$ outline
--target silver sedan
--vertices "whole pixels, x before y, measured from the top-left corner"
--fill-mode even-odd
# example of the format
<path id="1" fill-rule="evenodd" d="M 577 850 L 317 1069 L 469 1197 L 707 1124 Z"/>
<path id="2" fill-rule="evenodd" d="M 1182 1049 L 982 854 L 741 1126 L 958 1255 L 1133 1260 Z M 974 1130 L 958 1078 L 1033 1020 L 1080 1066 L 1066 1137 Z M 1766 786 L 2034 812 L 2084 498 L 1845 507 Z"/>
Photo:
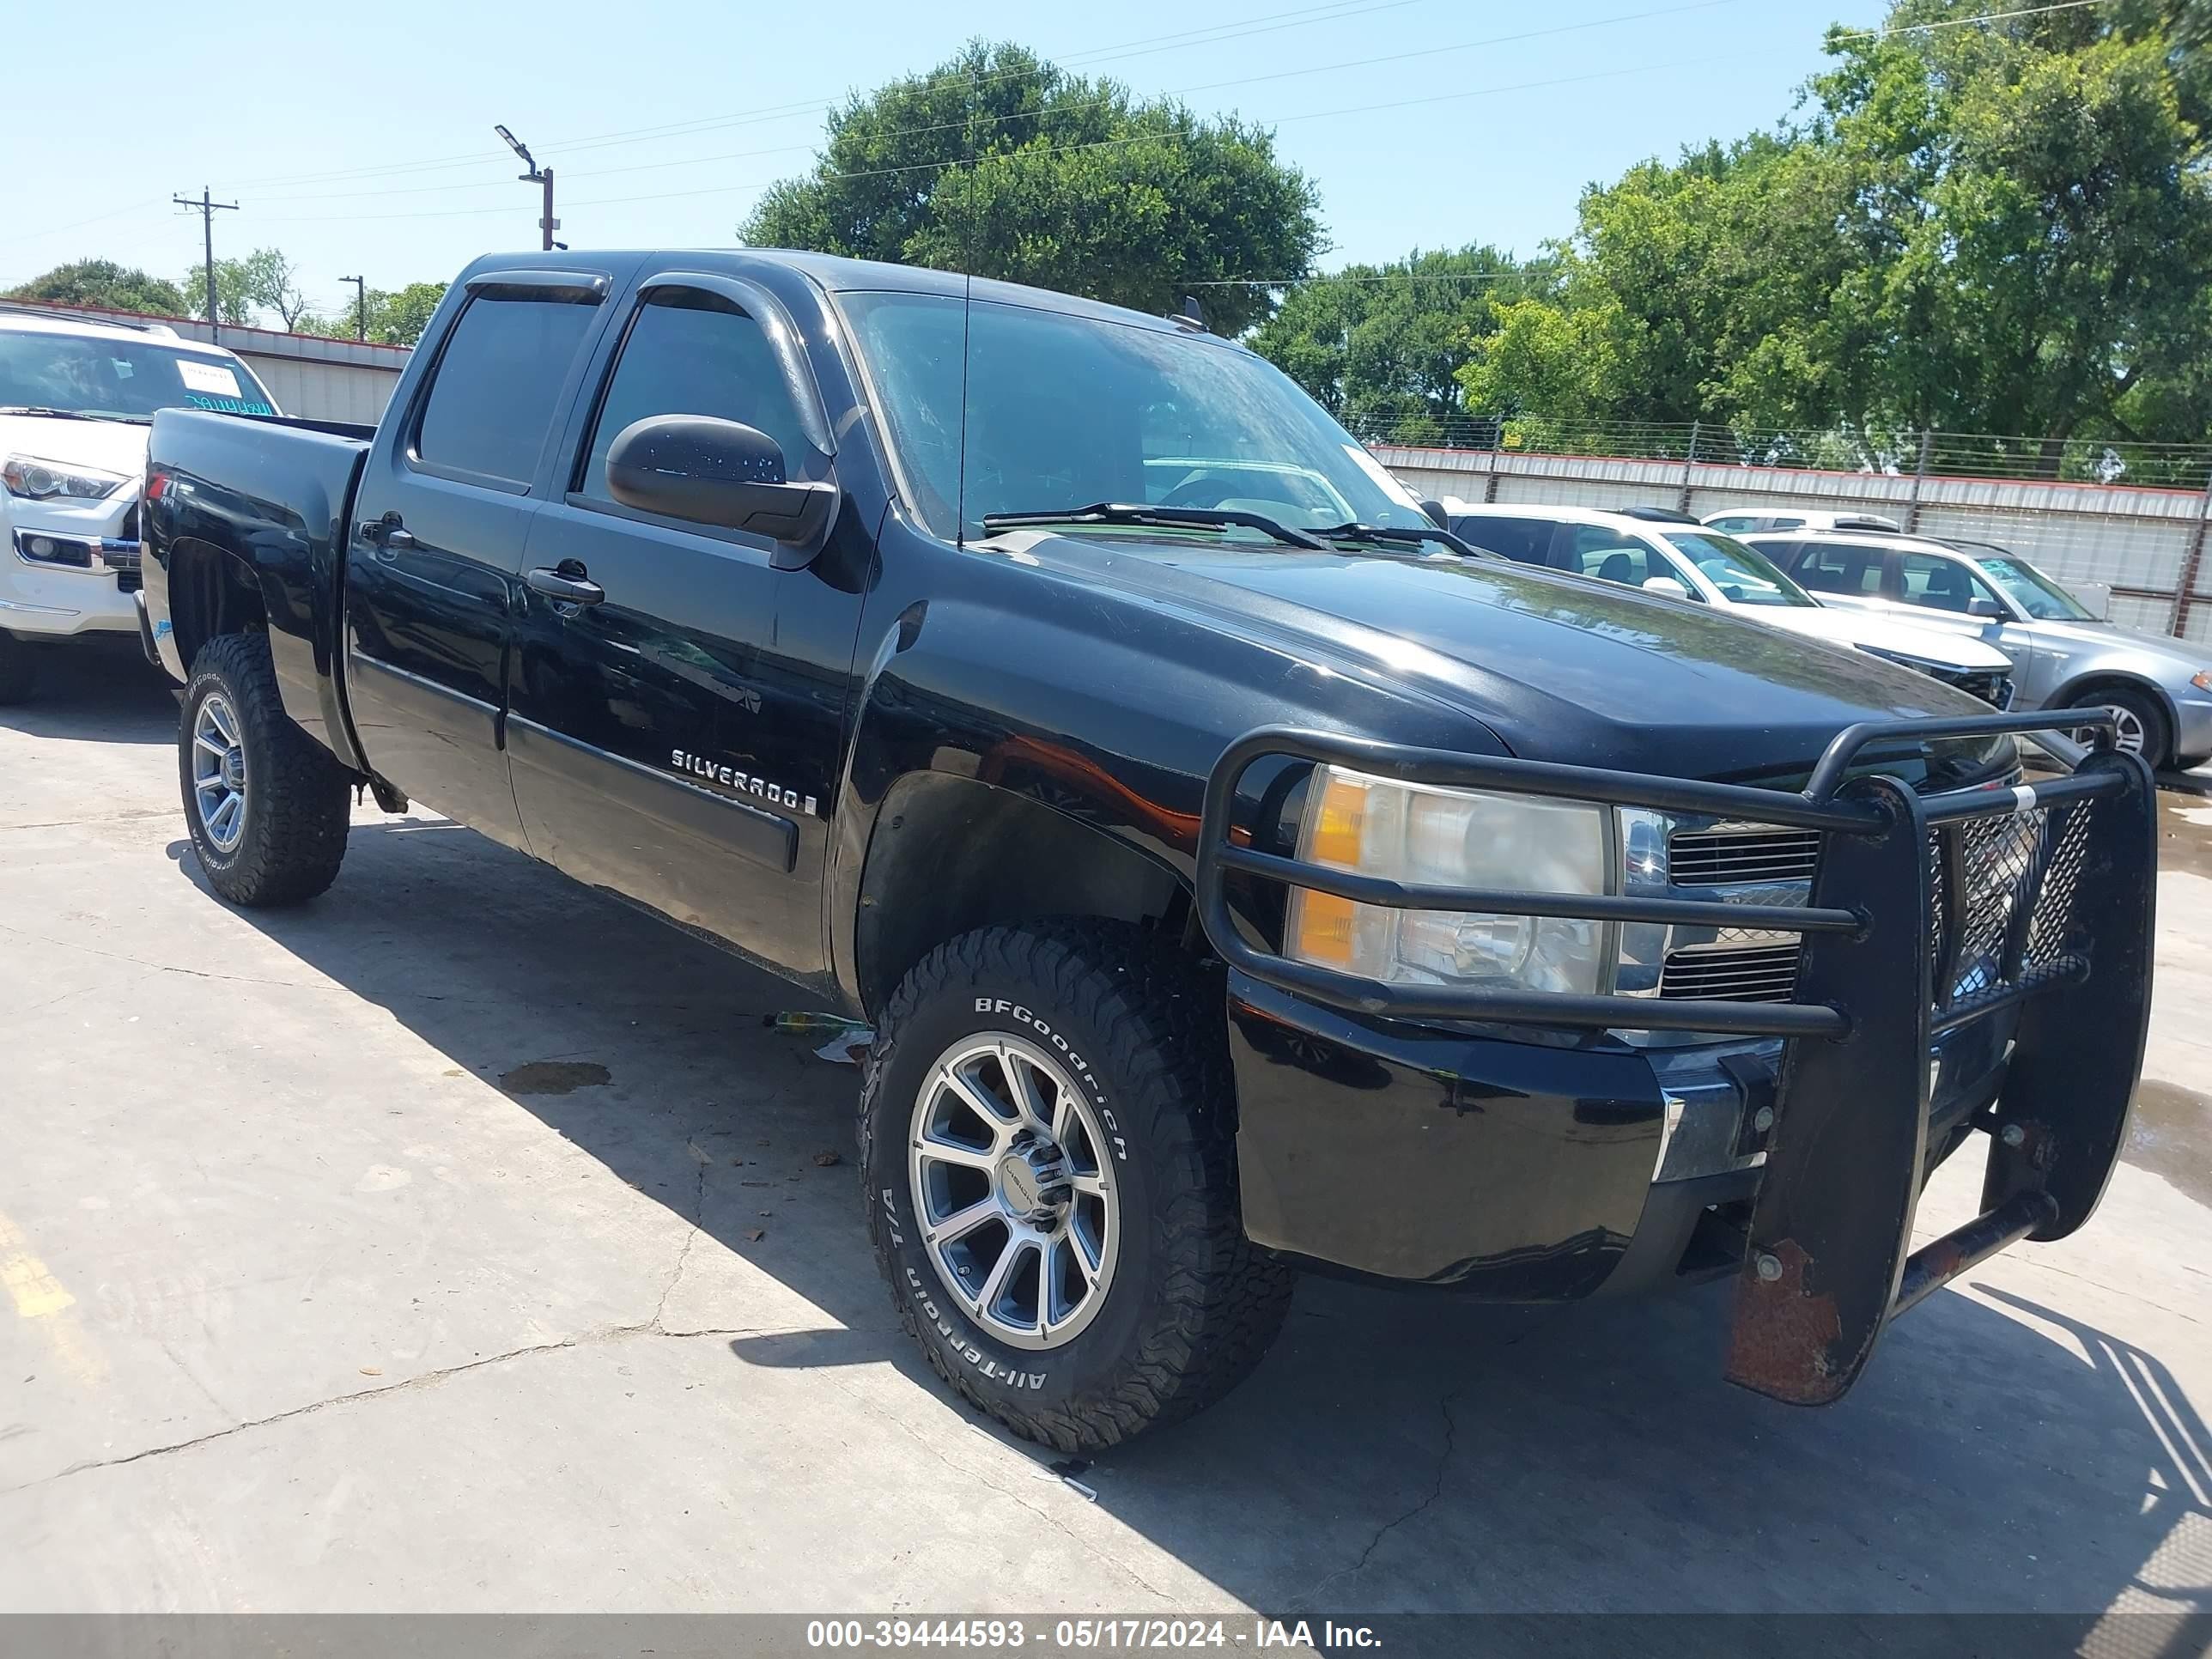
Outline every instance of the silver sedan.
<path id="1" fill-rule="evenodd" d="M 2015 708 L 2109 706 L 2118 713 L 2119 742 L 2159 767 L 2196 765 L 2212 757 L 2212 647 L 2118 627 L 2100 618 L 2026 559 L 1994 545 L 1838 530 L 1744 536 L 1825 603 L 1881 611 L 1981 637 L 2003 652 L 2014 664 Z"/>

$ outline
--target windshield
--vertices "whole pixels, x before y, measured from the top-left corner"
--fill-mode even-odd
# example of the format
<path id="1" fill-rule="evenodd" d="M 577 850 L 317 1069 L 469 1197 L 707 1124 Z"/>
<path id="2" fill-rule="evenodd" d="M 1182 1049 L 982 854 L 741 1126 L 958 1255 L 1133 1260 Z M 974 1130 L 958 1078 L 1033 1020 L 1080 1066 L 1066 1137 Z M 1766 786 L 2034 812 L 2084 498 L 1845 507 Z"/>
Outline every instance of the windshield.
<path id="1" fill-rule="evenodd" d="M 1668 531 L 1665 539 L 1690 560 L 1729 603 L 1741 605 L 1812 606 L 1818 603 L 1758 552 L 1725 535 Z"/>
<path id="2" fill-rule="evenodd" d="M 1984 556 L 1978 561 L 1980 569 L 2009 599 L 2030 617 L 2039 620 L 2094 621 L 2094 614 L 2048 578 L 2023 560 L 2010 556 Z"/>
<path id="3" fill-rule="evenodd" d="M 1353 522 L 1412 530 L 1431 527 L 1413 496 L 1273 365 L 1218 340 L 981 300 L 963 320 L 962 300 L 952 296 L 878 293 L 847 295 L 844 302 L 872 373 L 916 510 L 936 535 L 954 540 L 958 515 L 969 537 L 981 538 L 985 514 L 1057 510 L 1101 502 L 1243 512 L 1304 529 Z M 1172 537 L 1191 532 L 1145 525 L 1085 532 Z M 1218 534 L 1261 543 L 1261 532 L 1231 526 Z M 967 346 L 965 420 L 962 410 L 963 337 Z"/>
<path id="4" fill-rule="evenodd" d="M 144 422 L 163 408 L 195 407 L 234 413 L 275 414 L 273 401 L 242 364 L 234 359 L 145 341 L 92 338 L 32 331 L 0 331 L 0 405 L 49 408 L 97 416 Z"/>

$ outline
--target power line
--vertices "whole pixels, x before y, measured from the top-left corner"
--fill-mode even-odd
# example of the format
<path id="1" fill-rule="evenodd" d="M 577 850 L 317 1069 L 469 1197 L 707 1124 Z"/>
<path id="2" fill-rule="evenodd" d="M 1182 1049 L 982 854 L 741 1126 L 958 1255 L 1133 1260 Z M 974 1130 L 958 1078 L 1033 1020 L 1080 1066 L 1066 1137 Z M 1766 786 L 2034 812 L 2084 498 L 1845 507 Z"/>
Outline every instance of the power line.
<path id="1" fill-rule="evenodd" d="M 188 197 L 173 196 L 172 200 L 178 205 L 196 210 L 201 214 L 204 222 L 205 300 L 210 342 L 219 342 L 220 319 L 212 242 L 213 213 L 219 210 L 238 210 L 239 204 L 214 203 L 207 186 L 204 185 L 202 197 L 196 202 Z"/>
<path id="2" fill-rule="evenodd" d="M 1299 112 L 1278 118 L 1276 125 L 1403 109 L 1446 102 L 1634 76 L 1650 76 L 1743 59 L 1754 52 L 1709 56 L 1658 64 L 1634 64 L 1599 71 L 1472 88 L 1419 99 L 1397 99 L 1329 110 Z M 1176 142 L 1182 135 L 1165 131 L 1152 131 L 1113 138 L 1058 145 L 1034 145 L 978 157 L 979 164 L 1025 161 L 1048 155 L 1089 151 L 1152 142 Z M 568 206 L 616 205 L 737 193 L 766 188 L 777 180 L 763 179 L 676 191 L 571 202 Z M 490 207 L 421 210 L 384 214 L 307 216 L 266 221 L 271 223 L 306 223 L 492 216 L 505 210 Z M 824 173 L 823 179 L 848 181 L 941 171 L 954 164 L 955 157 L 885 167 Z"/>
<path id="3" fill-rule="evenodd" d="M 1901 34 L 1922 33 L 2082 9 L 2090 6 L 2109 3 L 2109 0 L 2057 0 L 2057 3 L 1981 14 L 1978 15 L 1875 29 L 1838 31 L 1838 39 L 1882 39 Z"/>
<path id="4" fill-rule="evenodd" d="M 1681 3 L 1436 46 L 1427 46 L 1364 58 L 1269 72 L 1170 89 L 1162 96 L 1177 98 L 1200 93 L 1369 67 L 1502 46 L 1741 3 L 1744 0 L 1689 0 Z M 568 173 L 571 179 L 699 166 L 812 149 L 817 146 L 810 143 Z M 264 201 L 328 201 L 497 188 L 497 183 L 472 181 L 464 183 L 395 187 L 378 190 L 264 198 Z M 884 142 L 909 139 L 933 132 L 969 130 L 972 124 L 963 120 L 896 129 L 878 136 Z M 1021 111 L 981 118 L 974 125 L 986 127 L 1039 118 L 1039 111 Z M 1058 117 L 1113 103 L 1111 95 L 1054 107 L 1049 113 Z"/>
<path id="5" fill-rule="evenodd" d="M 1049 60 L 1058 66 L 1080 65 L 1085 60 L 1114 61 L 1159 51 L 1179 50 L 1418 3 L 1419 0 L 1330 0 L 1326 3 L 1282 12 L 1263 13 L 1249 18 L 1060 54 Z M 835 100 L 817 99 L 762 110 L 593 135 L 548 146 L 550 154 L 684 135 L 696 131 L 787 118 L 836 107 Z M 481 163 L 474 154 L 415 161 L 246 180 L 246 185 L 282 185 L 431 170 Z M 926 92 L 948 86 L 988 85 L 1027 71 L 1006 71 L 976 78 L 960 74 L 926 80 L 915 89 Z"/>

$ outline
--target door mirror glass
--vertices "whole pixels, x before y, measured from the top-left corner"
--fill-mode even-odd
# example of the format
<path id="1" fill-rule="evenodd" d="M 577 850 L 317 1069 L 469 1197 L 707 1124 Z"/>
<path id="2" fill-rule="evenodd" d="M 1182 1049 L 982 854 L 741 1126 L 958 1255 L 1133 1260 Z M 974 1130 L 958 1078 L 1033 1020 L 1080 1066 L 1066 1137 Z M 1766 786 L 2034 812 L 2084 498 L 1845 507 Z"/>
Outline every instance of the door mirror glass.
<path id="1" fill-rule="evenodd" d="M 833 483 L 787 482 L 783 448 L 765 432 L 738 422 L 703 416 L 671 415 L 639 419 L 619 432 L 606 453 L 606 487 L 612 500 L 634 509 L 758 534 L 787 544 L 811 544 L 827 526 L 838 495 Z"/>
<path id="2" fill-rule="evenodd" d="M 1642 585 L 1644 591 L 1674 599 L 1686 599 L 1691 597 L 1689 588 L 1679 579 L 1667 574 L 1649 577 Z"/>

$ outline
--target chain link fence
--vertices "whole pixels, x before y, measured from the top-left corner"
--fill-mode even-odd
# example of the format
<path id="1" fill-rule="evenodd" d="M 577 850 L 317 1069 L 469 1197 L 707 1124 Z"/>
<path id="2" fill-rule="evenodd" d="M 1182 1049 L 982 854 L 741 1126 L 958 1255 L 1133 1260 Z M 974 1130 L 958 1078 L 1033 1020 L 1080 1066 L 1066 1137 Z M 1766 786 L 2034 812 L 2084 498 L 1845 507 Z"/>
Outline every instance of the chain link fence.
<path id="1" fill-rule="evenodd" d="M 2141 444 L 1927 431 L 1791 431 L 1701 422 L 1564 422 L 1522 416 L 1504 420 L 1462 417 L 1347 422 L 1379 459 L 1422 494 L 1481 501 L 1675 507 L 1697 515 L 1764 507 L 1881 514 L 1917 534 L 2001 544 L 2029 557 L 2067 585 L 2108 588 L 2115 623 L 2212 643 L 2212 563 L 2203 557 L 2212 507 L 2212 445 Z"/>

